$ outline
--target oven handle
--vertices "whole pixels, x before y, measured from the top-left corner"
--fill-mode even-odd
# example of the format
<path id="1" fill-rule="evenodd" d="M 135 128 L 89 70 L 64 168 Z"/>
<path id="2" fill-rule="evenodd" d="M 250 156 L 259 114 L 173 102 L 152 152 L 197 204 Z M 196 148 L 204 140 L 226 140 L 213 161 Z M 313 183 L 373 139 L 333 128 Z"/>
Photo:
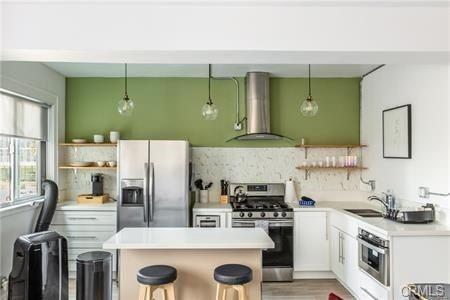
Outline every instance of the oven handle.
<path id="1" fill-rule="evenodd" d="M 364 240 L 358 236 L 357 239 L 360 244 L 366 246 L 366 247 L 375 251 L 382 254 L 386 254 L 389 253 L 389 249 L 378 247 Z"/>
<path id="2" fill-rule="evenodd" d="M 289 220 L 290 221 L 282 220 L 278 220 L 280 221 L 271 222 L 273 221 L 268 221 L 269 228 L 270 227 L 293 227 L 293 221 Z M 253 220 L 245 221 L 247 220 L 244 220 L 240 221 L 232 221 L 232 225 L 253 225 L 254 228 L 255 226 L 255 221 Z"/>
<path id="3" fill-rule="evenodd" d="M 293 221 L 282 221 L 270 222 L 269 220 L 269 227 L 293 227 Z"/>

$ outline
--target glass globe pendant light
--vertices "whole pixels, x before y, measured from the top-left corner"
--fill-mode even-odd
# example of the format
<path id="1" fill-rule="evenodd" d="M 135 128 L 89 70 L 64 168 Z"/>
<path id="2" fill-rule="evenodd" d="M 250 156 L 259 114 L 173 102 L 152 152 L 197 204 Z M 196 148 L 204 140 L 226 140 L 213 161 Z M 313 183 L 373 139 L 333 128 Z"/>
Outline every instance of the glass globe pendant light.
<path id="1" fill-rule="evenodd" d="M 205 120 L 210 121 L 215 120 L 218 116 L 219 111 L 217 107 L 213 102 L 211 98 L 211 76 L 212 78 L 211 71 L 211 64 L 209 64 L 208 67 L 208 101 L 203 105 L 202 110 L 202 116 Z"/>
<path id="2" fill-rule="evenodd" d="M 118 103 L 117 107 L 119 114 L 123 115 L 124 116 L 131 116 L 132 113 L 134 108 L 134 102 L 133 100 L 129 98 L 127 91 L 127 64 L 125 64 L 125 90 L 123 99 L 121 99 Z"/>
<path id="3" fill-rule="evenodd" d="M 312 117 L 316 115 L 317 113 L 319 108 L 317 102 L 312 98 L 311 93 L 311 65 L 308 65 L 308 76 L 309 94 L 308 96 L 303 102 L 300 109 L 302 114 L 305 116 Z"/>

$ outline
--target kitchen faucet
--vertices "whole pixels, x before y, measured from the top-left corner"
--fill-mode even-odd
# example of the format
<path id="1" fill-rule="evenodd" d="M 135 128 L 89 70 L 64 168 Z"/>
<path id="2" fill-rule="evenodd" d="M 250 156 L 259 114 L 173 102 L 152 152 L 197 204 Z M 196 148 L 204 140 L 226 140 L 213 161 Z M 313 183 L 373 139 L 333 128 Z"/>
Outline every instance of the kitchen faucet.
<path id="1" fill-rule="evenodd" d="M 368 197 L 368 200 L 371 201 L 375 200 L 378 201 L 384 205 L 386 209 L 386 211 L 390 210 L 395 209 L 395 197 L 392 193 L 388 191 L 387 193 L 383 193 L 385 196 L 383 198 L 377 197 L 379 196 L 373 195 Z"/>

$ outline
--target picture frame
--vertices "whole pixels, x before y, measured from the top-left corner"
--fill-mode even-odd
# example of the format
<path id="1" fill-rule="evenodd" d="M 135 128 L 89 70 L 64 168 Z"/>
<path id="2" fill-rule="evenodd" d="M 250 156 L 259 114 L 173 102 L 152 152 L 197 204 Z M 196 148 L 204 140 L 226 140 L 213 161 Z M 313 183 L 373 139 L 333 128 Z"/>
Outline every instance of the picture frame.
<path id="1" fill-rule="evenodd" d="M 383 158 L 410 159 L 412 158 L 412 145 L 411 141 L 412 137 L 411 118 L 411 104 L 409 104 L 383 110 L 382 114 L 382 125 L 383 147 Z"/>

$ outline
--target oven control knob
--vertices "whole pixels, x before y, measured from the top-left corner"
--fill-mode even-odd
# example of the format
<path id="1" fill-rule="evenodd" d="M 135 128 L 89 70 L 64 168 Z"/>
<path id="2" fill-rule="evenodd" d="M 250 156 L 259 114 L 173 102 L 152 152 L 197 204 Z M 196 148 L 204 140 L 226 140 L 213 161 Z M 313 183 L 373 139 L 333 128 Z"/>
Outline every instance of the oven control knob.
<path id="1" fill-rule="evenodd" d="M 282 212 L 282 217 L 286 217 L 287 213 L 286 215 L 286 212 Z"/>
<path id="2" fill-rule="evenodd" d="M 264 217 L 265 215 L 264 211 L 263 213 L 262 211 L 260 214 L 261 217 Z"/>
<path id="3" fill-rule="evenodd" d="M 252 217 L 253 214 L 250 212 L 246 215 L 248 215 L 248 217 Z"/>
<path id="4" fill-rule="evenodd" d="M 278 217 L 278 212 L 274 212 L 273 215 L 273 217 Z"/>
<path id="5" fill-rule="evenodd" d="M 241 217 L 244 217 L 245 214 L 242 212 L 238 215 Z"/>

